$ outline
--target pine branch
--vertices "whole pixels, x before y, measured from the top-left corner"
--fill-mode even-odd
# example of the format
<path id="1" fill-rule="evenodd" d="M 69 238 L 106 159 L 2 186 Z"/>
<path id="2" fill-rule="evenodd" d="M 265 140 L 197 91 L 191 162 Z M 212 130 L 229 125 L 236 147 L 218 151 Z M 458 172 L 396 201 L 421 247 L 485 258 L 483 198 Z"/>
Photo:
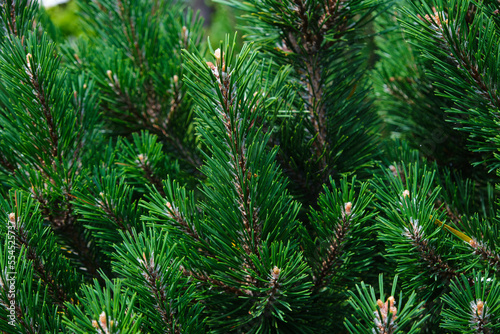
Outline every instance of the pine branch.
<path id="1" fill-rule="evenodd" d="M 108 256 L 114 252 L 113 244 L 122 242 L 122 238 L 120 233 L 131 232 L 135 229 L 142 231 L 139 217 L 143 213 L 137 206 L 137 200 L 133 199 L 134 194 L 132 188 L 124 182 L 124 178 L 114 169 L 109 167 L 113 165 L 113 161 L 114 157 L 111 157 L 108 164 L 94 169 L 86 181 L 84 186 L 75 193 L 73 202 L 79 217 L 79 221 L 87 223 L 86 227 L 91 234 L 92 238 L 102 251 L 100 259 L 95 265 L 102 268 L 110 260 L 102 256 L 105 254 Z"/>
<path id="2" fill-rule="evenodd" d="M 487 261 L 490 265 L 491 267 L 495 269 L 495 271 L 499 271 L 500 269 L 500 255 L 495 251 L 491 250 L 488 246 L 481 242 L 475 241 L 477 240 L 472 239 L 469 243 L 469 244 L 473 250 L 474 255 L 475 255 L 479 256 L 482 260 Z"/>
<path id="3" fill-rule="evenodd" d="M 223 72 L 221 78 L 216 67 L 212 65 L 211 69 L 216 81 L 219 82 L 219 88 L 222 95 L 222 99 L 218 105 L 218 109 L 225 128 L 227 137 L 225 144 L 228 149 L 229 162 L 234 169 L 232 182 L 234 189 L 236 189 L 238 208 L 241 214 L 242 222 L 245 230 L 241 240 L 242 246 L 247 255 L 256 254 L 260 259 L 260 254 L 257 248 L 260 241 L 260 234 L 261 228 L 257 214 L 258 208 L 251 208 L 251 199 L 249 186 L 250 180 L 254 176 L 249 169 L 249 164 L 245 154 L 246 148 L 240 138 L 239 127 L 240 115 L 234 114 L 234 110 L 237 110 L 236 101 L 231 85 L 231 74 Z M 224 69 L 225 65 L 222 58 L 219 53 L 218 66 Z M 248 261 L 245 265 L 250 269 L 256 271 Z"/>
<path id="4" fill-rule="evenodd" d="M 41 107 L 48 129 L 49 137 L 50 135 L 51 148 L 49 153 L 52 155 L 53 161 L 52 166 L 57 169 L 57 164 L 54 162 L 57 160 L 62 162 L 62 158 L 59 149 L 59 136 L 56 129 L 52 112 L 45 93 L 41 85 L 39 76 L 37 71 L 32 71 L 32 64 L 36 66 L 36 63 L 32 61 L 32 56 L 29 52 L 26 55 L 26 65 L 25 70 L 27 74 L 32 85 L 34 95 L 38 100 L 38 102 Z"/>
<path id="5" fill-rule="evenodd" d="M 435 205 L 440 190 L 434 183 L 434 174 L 427 173 L 425 165 L 421 167 L 418 161 L 407 169 L 403 163 L 401 169 L 406 184 L 402 184 L 402 177 L 394 177 L 392 170 L 387 171 L 385 179 L 379 179 L 376 184 L 377 196 L 380 201 L 379 206 L 386 217 L 379 216 L 380 225 L 379 230 L 380 238 L 388 244 L 387 250 L 390 256 L 396 260 L 398 270 L 402 276 L 409 277 L 410 281 L 405 281 L 409 288 L 418 290 L 422 298 L 429 300 L 428 308 L 439 307 L 439 302 L 433 302 L 435 296 L 444 292 L 450 281 L 467 270 L 469 264 L 462 263 L 470 252 L 461 240 L 457 243 L 455 239 L 440 228 L 436 222 L 441 221 L 443 214 L 436 210 Z M 464 260 L 457 264 L 459 258 Z"/>
<path id="6" fill-rule="evenodd" d="M 196 301 L 199 296 L 195 290 L 192 278 L 184 278 L 182 274 L 184 270 L 180 260 L 175 253 L 176 246 L 167 234 L 153 227 L 145 229 L 141 234 L 134 230 L 130 233 L 121 234 L 124 241 L 122 245 L 116 247 L 115 260 L 113 264 L 113 270 L 124 278 L 124 284 L 137 293 L 139 301 L 131 306 L 147 316 L 145 323 L 149 329 L 158 332 L 176 333 L 193 332 L 203 333 L 204 320 L 200 318 L 202 310 L 201 304 Z"/>
<path id="7" fill-rule="evenodd" d="M 357 334 L 367 333 L 371 332 L 381 334 L 388 334 L 397 333 L 400 331 L 410 334 L 420 333 L 421 327 L 428 316 L 423 313 L 423 301 L 417 304 L 416 295 L 414 290 L 403 307 L 402 300 L 404 296 L 402 292 L 399 295 L 398 302 L 396 302 L 396 284 L 399 276 L 395 276 L 390 295 L 386 300 L 384 290 L 383 276 L 379 275 L 379 299 L 376 297 L 374 288 L 362 282 L 356 286 L 357 294 L 352 291 L 348 291 L 351 297 L 349 303 L 356 313 L 344 321 L 350 333 Z"/>
<path id="8" fill-rule="evenodd" d="M 44 223 L 39 210 L 39 206 L 31 196 L 20 191 L 11 191 L 8 199 L 0 198 L 0 210 L 2 214 L 8 217 L 8 226 L 3 230 L 8 230 L 9 237 L 4 239 L 5 245 L 10 244 L 8 253 L 2 254 L 1 266 L 2 272 L 0 276 L 2 282 L 6 282 L 4 274 L 9 271 L 11 275 L 15 275 L 13 283 L 16 287 L 14 293 L 10 292 L 21 310 L 20 319 L 29 320 L 29 326 L 35 326 L 36 332 L 43 331 L 57 331 L 61 329 L 59 315 L 56 315 L 56 311 L 65 312 L 68 306 L 75 302 L 75 293 L 80 283 L 81 278 L 71 266 L 71 262 L 61 252 L 61 246 L 57 244 L 55 235 Z M 4 260 L 5 254 L 9 254 L 9 263 Z M 14 255 L 13 247 L 17 248 L 20 252 Z"/>
<path id="9" fill-rule="evenodd" d="M 1 39 L 5 38 L 11 40 L 12 36 L 20 39 L 26 37 L 30 31 L 34 31 L 37 25 L 36 19 L 38 18 L 39 11 L 38 4 L 29 0 L 4 0 L 0 9 L 0 24 L 4 30 L 1 35 Z"/>
<path id="10" fill-rule="evenodd" d="M 407 238 L 419 254 L 419 255 L 424 261 L 431 272 L 444 280 L 450 280 L 458 276 L 459 273 L 450 264 L 443 260 L 439 254 L 436 254 L 436 249 L 430 245 L 424 233 L 422 227 L 414 220 L 409 222 L 409 227 L 405 228 L 403 236 Z"/>
<path id="11" fill-rule="evenodd" d="M 155 300 L 155 307 L 156 311 L 160 314 L 162 320 L 168 328 L 176 328 L 172 331 L 168 331 L 176 334 L 181 333 L 179 326 L 177 325 L 173 316 L 173 311 L 165 308 L 168 303 L 168 298 L 165 289 L 167 288 L 162 285 L 158 286 L 156 282 L 161 282 L 161 277 L 162 273 L 158 271 L 158 269 L 155 265 L 153 256 L 149 261 L 146 258 L 145 254 L 143 254 L 143 259 L 140 259 L 139 262 L 145 270 L 142 275 L 143 275 L 146 281 L 147 287 Z"/>
<path id="12" fill-rule="evenodd" d="M 143 170 L 143 173 L 145 177 L 149 182 L 149 184 L 153 185 L 159 192 L 162 196 L 165 196 L 161 182 L 161 180 L 157 177 L 156 176 L 153 170 L 149 165 L 149 164 L 139 157 L 139 164 L 138 162 L 139 167 Z"/>
<path id="13" fill-rule="evenodd" d="M 370 116 L 370 104 L 364 96 L 366 93 L 362 77 L 363 60 L 359 57 L 358 48 L 355 41 L 363 35 L 363 26 L 370 21 L 370 16 L 376 7 L 375 3 L 360 1 L 307 1 L 297 0 L 275 1 L 254 1 L 242 2 L 230 0 L 220 0 L 251 15 L 244 16 L 249 38 L 256 41 L 262 48 L 263 54 L 268 56 L 279 65 L 289 64 L 294 69 L 292 82 L 299 98 L 290 103 L 290 109 L 304 111 L 297 113 L 289 112 L 283 121 L 276 122 L 279 130 L 282 166 L 293 181 L 291 187 L 303 203 L 314 206 L 322 185 L 328 181 L 329 174 L 339 177 L 342 173 L 350 173 L 367 167 L 374 145 L 370 138 L 370 133 L 377 122 L 374 115 Z"/>
<path id="14" fill-rule="evenodd" d="M 315 290 L 319 290 L 327 284 L 326 280 L 327 276 L 334 274 L 332 268 L 339 266 L 340 262 L 340 258 L 343 252 L 346 239 L 347 235 L 349 232 L 350 223 L 348 218 L 344 218 L 342 222 L 334 232 L 334 236 L 329 242 L 330 244 L 326 256 L 325 260 L 321 264 L 320 272 L 314 278 L 314 284 Z"/>
<path id="15" fill-rule="evenodd" d="M 454 0 L 451 4 L 438 1 L 433 2 L 434 7 L 426 6 L 415 6 L 406 12 L 407 20 L 403 21 L 403 26 L 415 40 L 418 48 L 423 51 L 424 56 L 433 63 L 433 68 L 429 75 L 436 81 L 435 85 L 442 90 L 439 94 L 452 103 L 452 107 L 446 108 L 454 121 L 461 125 L 458 129 L 466 132 L 469 137 L 469 146 L 472 151 L 480 154 L 490 170 L 498 167 L 497 160 L 493 157 L 497 144 L 489 129 L 497 129 L 498 117 L 496 111 L 500 105 L 500 98 L 496 83 L 499 76 L 496 69 L 498 62 L 498 46 L 491 42 L 499 38 L 495 21 L 488 13 L 487 6 L 467 0 Z M 482 162 L 474 162 L 478 165 Z"/>
<path id="16" fill-rule="evenodd" d="M 37 250 L 36 246 L 30 244 L 28 235 L 21 226 L 16 232 L 16 240 L 20 246 L 24 246 L 26 249 L 26 259 L 33 261 L 33 267 L 37 277 L 41 279 L 42 284 L 47 287 L 49 293 L 54 299 L 57 305 L 64 311 L 66 307 L 64 304 L 69 299 L 65 291 L 65 287 L 55 280 L 51 273 L 44 265 L 45 259 L 40 258 L 39 253 Z M 18 219 L 13 214 L 11 222 Z"/>
<path id="17" fill-rule="evenodd" d="M 166 205 L 172 217 L 176 222 L 179 226 L 180 230 L 197 242 L 201 242 L 203 241 L 200 237 L 194 225 L 186 220 L 181 214 L 178 208 L 171 204 L 172 203 L 167 202 Z"/>
<path id="18" fill-rule="evenodd" d="M 371 264 L 370 254 L 373 254 L 373 244 L 369 242 L 370 227 L 368 222 L 373 218 L 373 213 L 368 211 L 367 207 L 373 197 L 367 193 L 367 184 L 360 184 L 359 193 L 355 192 L 356 179 L 354 177 L 350 183 L 344 177 L 338 186 L 330 179 L 330 186 L 324 186 L 324 194 L 320 195 L 318 202 L 319 211 L 312 210 L 310 214 L 310 221 L 312 229 L 308 234 L 316 238 L 311 240 L 306 237 L 306 252 L 310 252 L 310 262 L 313 269 L 313 292 L 317 293 L 326 287 L 332 295 L 345 288 L 344 284 L 353 278 L 366 273 L 369 269 Z"/>
<path id="19" fill-rule="evenodd" d="M 83 47 L 76 50 L 65 49 L 66 56 L 74 61 L 75 67 L 90 72 L 99 83 L 103 94 L 107 97 L 103 103 L 107 116 L 116 124 L 111 124 L 113 132 L 129 134 L 133 131 L 142 129 L 158 135 L 163 143 L 168 144 L 167 150 L 175 154 L 190 165 L 194 173 L 198 173 L 198 169 L 202 161 L 197 152 L 196 139 L 189 129 L 192 122 L 191 104 L 182 81 L 183 76 L 180 52 L 181 48 L 191 49 L 201 43 L 201 19 L 190 11 L 183 11 L 179 3 L 163 0 L 152 2 L 142 0 L 137 4 L 124 1 L 118 3 L 108 0 L 100 0 L 95 3 L 82 4 L 82 14 L 92 37 L 92 42 L 104 50 L 104 54 L 92 54 Z M 94 61 L 95 56 L 102 59 L 101 63 Z M 124 131 L 123 124 L 128 129 Z"/>
<path id="20" fill-rule="evenodd" d="M 443 311 L 443 318 L 442 328 L 456 332 L 482 333 L 487 334 L 495 333 L 500 326 L 499 319 L 496 309 L 498 305 L 499 285 L 496 277 L 491 277 L 488 273 L 484 273 L 473 271 L 471 275 L 462 275 L 454 280 L 450 285 L 450 292 L 442 298 L 447 307 Z"/>
<path id="21" fill-rule="evenodd" d="M 148 70 L 148 65 L 146 60 L 143 54 L 139 48 L 139 43 L 137 39 L 136 33 L 135 24 L 132 18 L 129 7 L 125 8 L 121 0 L 117 0 L 118 15 L 122 23 L 123 34 L 126 38 L 129 44 L 127 49 L 129 57 L 131 57 L 138 66 L 144 70 Z M 153 8 L 151 12 L 154 14 L 157 11 Z"/>
<path id="22" fill-rule="evenodd" d="M 486 82 L 483 74 L 479 72 L 481 66 L 468 49 L 463 46 L 459 41 L 465 40 L 469 38 L 467 35 L 471 34 L 476 35 L 474 24 L 475 14 L 477 7 L 471 3 L 468 7 L 466 18 L 469 18 L 464 20 L 467 24 L 463 26 L 459 17 L 453 17 L 453 24 L 448 27 L 448 21 L 447 14 L 443 12 L 439 13 L 433 7 L 433 15 L 426 14 L 424 18 L 420 17 L 422 21 L 426 22 L 435 33 L 435 37 L 440 41 L 439 46 L 443 49 L 444 53 L 449 55 L 448 60 L 451 64 L 459 69 L 463 69 L 468 73 L 463 77 L 470 86 L 477 87 L 475 92 L 483 98 L 492 109 L 498 109 L 500 106 L 500 97 L 497 93 L 497 86 L 492 82 Z M 454 32 L 454 36 L 450 35 L 449 28 Z M 450 15 L 453 16 L 453 10 Z M 482 14 L 478 13 L 478 17 Z"/>
<path id="23" fill-rule="evenodd" d="M 225 283 L 220 280 L 215 279 L 211 277 L 205 273 L 198 273 L 182 268 L 182 271 L 185 277 L 193 277 L 201 282 L 205 283 L 207 288 L 209 289 L 213 287 L 217 287 L 226 293 L 231 295 L 242 296 L 248 296 L 253 294 L 248 290 L 244 290 L 241 288 L 236 288 Z M 245 285 L 245 282 L 239 282 L 240 284 Z"/>
<path id="24" fill-rule="evenodd" d="M 16 18 L 15 1 L 12 1 L 10 4 L 4 4 L 4 6 L 6 5 L 8 8 L 10 18 L 10 22 L 9 20 L 6 25 L 9 29 L 9 30 L 13 35 L 18 36 L 18 33 L 16 25 Z"/>
<path id="25" fill-rule="evenodd" d="M 100 285 L 96 280 L 93 285 L 83 285 L 80 291 L 78 305 L 68 305 L 68 315 L 65 316 L 64 323 L 67 329 L 77 334 L 83 334 L 92 332 L 103 333 L 116 333 L 131 334 L 141 332 L 141 327 L 145 319 L 142 315 L 135 312 L 130 306 L 135 304 L 137 296 L 131 293 L 129 289 L 122 287 L 122 281 L 118 280 L 111 281 L 106 278 L 105 285 L 102 289 Z"/>
<path id="26" fill-rule="evenodd" d="M 215 308 L 211 304 L 209 309 L 215 316 L 213 325 L 225 331 L 233 328 L 250 329 L 266 331 L 288 316 L 288 302 L 286 290 L 309 294 L 311 285 L 303 281 L 305 266 L 292 235 L 300 228 L 295 219 L 298 209 L 285 190 L 285 184 L 274 162 L 276 151 L 265 152 L 270 133 L 263 133 L 259 120 L 265 118 L 266 113 L 280 106 L 279 96 L 269 96 L 268 92 L 277 91 L 283 94 L 282 85 L 286 76 L 282 73 L 273 78 L 269 72 L 256 72 L 260 65 L 255 54 L 246 44 L 237 56 L 226 38 L 220 49 L 213 51 L 214 62 L 202 60 L 201 56 L 186 53 L 185 68 L 190 74 L 185 81 L 198 106 L 197 114 L 199 118 L 198 130 L 203 144 L 207 146 L 206 161 L 201 171 L 207 176 L 207 183 L 202 186 L 206 199 L 202 205 L 205 217 L 204 223 L 199 225 L 203 231 L 197 230 L 207 240 L 199 247 L 216 256 L 210 257 L 195 256 L 197 244 L 193 244 L 183 252 L 188 260 L 186 273 L 194 275 L 208 287 L 217 287 L 210 295 L 222 305 Z M 286 265 L 275 258 L 279 254 L 281 260 L 285 254 L 294 260 Z M 237 310 L 235 315 L 228 319 L 224 314 L 233 309 Z M 305 307 L 300 299 L 295 310 Z M 269 275 L 279 271 L 279 275 L 270 280 Z M 251 298 L 251 302 L 242 304 L 243 299 Z M 293 240 L 286 246 L 283 240 Z M 234 298 L 236 294 L 246 298 Z"/>
<path id="27" fill-rule="evenodd" d="M 14 325 L 28 333 L 36 334 L 37 332 L 36 324 L 30 318 L 29 312 L 23 306 L 18 294 L 12 293 L 16 291 L 16 286 L 12 287 L 11 283 L 15 283 L 16 277 L 12 275 L 17 273 L 18 277 L 33 278 L 33 266 L 28 266 L 24 267 L 18 265 L 14 268 L 7 265 L 7 263 L 2 261 L 2 272 L 0 275 L 0 311 L 7 311 L 5 315 L 1 315 L 0 318 L 4 323 L 0 322 L 3 325 L 9 323 L 7 330 L 11 330 L 13 321 L 15 320 Z M 2 256 L 9 254 L 9 242 L 4 242 L 2 251 L 0 252 Z M 15 229 L 11 224 L 7 228 L 8 230 L 5 241 L 11 240 L 13 240 L 8 236 L 14 236 L 12 230 Z M 19 256 L 22 256 L 26 254 L 26 249 L 24 249 L 19 252 Z M 2 333 L 8 333 L 7 331 L 2 330 Z M 14 269 L 15 273 L 10 271 Z M 10 269 L 8 272 L 6 268 Z"/>

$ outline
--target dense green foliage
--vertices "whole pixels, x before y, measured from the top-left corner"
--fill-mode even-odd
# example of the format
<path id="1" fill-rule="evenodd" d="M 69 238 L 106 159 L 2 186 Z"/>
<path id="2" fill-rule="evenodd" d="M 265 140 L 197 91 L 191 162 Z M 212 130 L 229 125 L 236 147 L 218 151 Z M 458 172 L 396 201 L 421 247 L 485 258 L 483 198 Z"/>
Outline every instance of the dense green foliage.
<path id="1" fill-rule="evenodd" d="M 173 0 L 98 0 L 78 2 L 80 36 L 67 37 L 36 3 L 28 0 L 0 0 L 0 215 L 5 223 L 0 225 L 0 332 L 11 333 L 494 333 L 500 329 L 500 298 L 499 129 L 500 7 L 498 1 L 451 0 L 389 1 L 379 0 L 220 0 L 211 32 L 226 24 L 216 20 L 224 13 L 241 13 L 239 31 L 219 41 L 205 35 L 202 18 L 186 2 Z"/>

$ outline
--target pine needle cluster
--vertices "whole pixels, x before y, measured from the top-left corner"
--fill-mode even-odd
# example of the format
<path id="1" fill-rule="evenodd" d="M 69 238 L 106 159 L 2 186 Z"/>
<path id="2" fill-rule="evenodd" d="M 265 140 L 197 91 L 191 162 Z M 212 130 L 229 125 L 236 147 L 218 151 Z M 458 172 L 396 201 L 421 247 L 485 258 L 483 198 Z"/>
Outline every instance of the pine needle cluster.
<path id="1" fill-rule="evenodd" d="M 64 37 L 36 0 L 0 0 L 0 218 L 0 332 L 5 333 L 448 333 L 494 333 L 500 330 L 500 300 L 499 129 L 500 9 L 497 1 L 453 0 L 386 1 L 382 0 L 218 0 L 221 6 L 238 13 L 245 42 L 240 48 L 236 33 L 217 42 L 204 35 L 203 19 L 181 0 L 79 0 L 82 37 Z"/>

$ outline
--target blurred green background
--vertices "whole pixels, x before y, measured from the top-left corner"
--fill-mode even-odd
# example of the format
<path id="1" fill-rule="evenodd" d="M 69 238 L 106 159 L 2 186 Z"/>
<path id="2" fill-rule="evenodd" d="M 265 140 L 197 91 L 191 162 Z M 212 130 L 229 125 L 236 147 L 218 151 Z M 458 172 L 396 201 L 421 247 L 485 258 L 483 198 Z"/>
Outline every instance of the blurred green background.
<path id="1" fill-rule="evenodd" d="M 186 2 L 186 6 L 190 6 L 196 10 L 199 10 L 205 21 L 205 30 L 206 28 L 205 38 L 209 36 L 213 47 L 218 47 L 219 41 L 223 40 L 225 34 L 233 34 L 237 29 L 237 13 L 232 9 L 227 6 L 222 5 L 210 0 L 190 0 Z M 83 34 L 82 27 L 78 14 L 78 6 L 76 0 L 72 0 L 65 3 L 45 9 L 54 24 L 60 31 L 61 35 L 65 38 L 70 38 L 79 36 Z M 242 37 L 240 33 L 239 38 L 240 44 Z"/>

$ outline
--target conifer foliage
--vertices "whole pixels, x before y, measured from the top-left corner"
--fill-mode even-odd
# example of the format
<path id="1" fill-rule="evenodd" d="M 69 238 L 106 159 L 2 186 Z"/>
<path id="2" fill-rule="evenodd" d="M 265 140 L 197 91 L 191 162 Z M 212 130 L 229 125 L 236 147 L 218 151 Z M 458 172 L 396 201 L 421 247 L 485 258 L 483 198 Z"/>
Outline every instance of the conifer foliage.
<path id="1" fill-rule="evenodd" d="M 241 12 L 246 42 L 238 48 L 236 34 L 215 43 L 203 35 L 202 20 L 185 2 L 173 0 L 95 0 L 78 2 L 85 36 L 64 40 L 35 0 L 2 0 L 0 8 L 0 213 L 5 224 L 0 224 L 0 332 L 11 333 L 495 333 L 500 328 L 500 242 L 498 204 L 498 108 L 499 6 L 497 1 L 443 0 L 385 2 L 369 0 L 281 0 L 218 1 Z"/>

